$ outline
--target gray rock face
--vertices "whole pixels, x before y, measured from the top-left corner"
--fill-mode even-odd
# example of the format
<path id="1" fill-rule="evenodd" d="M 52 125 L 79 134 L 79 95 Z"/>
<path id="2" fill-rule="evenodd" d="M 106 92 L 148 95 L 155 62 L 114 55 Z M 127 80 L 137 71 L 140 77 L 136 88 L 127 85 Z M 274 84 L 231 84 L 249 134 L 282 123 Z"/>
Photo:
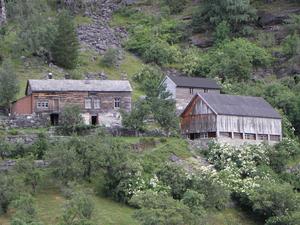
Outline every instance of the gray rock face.
<path id="1" fill-rule="evenodd" d="M 111 28 L 109 24 L 113 13 L 116 10 L 123 4 L 120 3 L 116 3 L 112 0 L 95 0 L 90 2 L 90 5 L 86 8 L 85 15 L 91 18 L 93 22 L 92 24 L 82 25 L 78 27 L 77 31 L 80 42 L 85 45 L 95 50 L 101 54 L 103 54 L 107 49 L 112 48 L 121 48 L 122 41 L 127 37 L 127 33 L 125 29 L 120 27 L 121 28 Z"/>
<path id="2" fill-rule="evenodd" d="M 0 0 L 0 26 L 4 24 L 4 22 L 5 24 L 7 19 L 6 16 L 6 11 L 5 2 L 4 0 Z"/>

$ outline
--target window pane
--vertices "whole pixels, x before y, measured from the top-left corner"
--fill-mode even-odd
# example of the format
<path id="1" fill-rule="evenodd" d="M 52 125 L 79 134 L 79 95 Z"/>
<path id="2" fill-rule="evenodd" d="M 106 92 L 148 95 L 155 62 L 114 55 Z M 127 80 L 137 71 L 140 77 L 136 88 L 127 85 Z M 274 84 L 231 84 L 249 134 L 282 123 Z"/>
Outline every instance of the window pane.
<path id="1" fill-rule="evenodd" d="M 85 99 L 85 108 L 87 109 L 91 109 L 91 99 Z"/>
<path id="2" fill-rule="evenodd" d="M 100 109 L 100 99 L 94 99 L 94 109 Z"/>
<path id="3" fill-rule="evenodd" d="M 120 98 L 115 98 L 114 103 L 114 107 L 116 108 L 120 108 Z"/>

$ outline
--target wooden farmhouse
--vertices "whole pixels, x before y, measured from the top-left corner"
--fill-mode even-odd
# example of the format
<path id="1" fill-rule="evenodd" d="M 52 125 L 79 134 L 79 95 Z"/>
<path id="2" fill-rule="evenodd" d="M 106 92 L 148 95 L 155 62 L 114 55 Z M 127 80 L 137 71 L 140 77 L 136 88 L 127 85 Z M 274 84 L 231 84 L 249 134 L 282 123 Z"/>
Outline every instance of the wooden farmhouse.
<path id="1" fill-rule="evenodd" d="M 168 74 L 163 81 L 163 83 L 166 87 L 167 90 L 171 93 L 171 97 L 176 100 L 176 107 L 178 111 L 182 112 L 193 97 L 196 93 L 220 93 L 220 87 L 217 83 L 217 82 L 211 79 L 191 77 L 174 75 L 175 74 Z"/>
<path id="2" fill-rule="evenodd" d="M 282 137 L 282 119 L 278 112 L 268 103 L 264 99 L 259 97 L 239 96 L 203 93 L 197 93 L 192 99 L 181 115 L 181 133 L 192 140 L 197 139 L 207 140 L 215 139 L 220 142 L 226 143 L 234 145 L 239 145 L 245 143 L 250 143 L 254 144 L 263 142 L 274 143 L 281 141 Z"/>
<path id="3" fill-rule="evenodd" d="M 132 88 L 129 81 L 121 80 L 59 80 L 50 79 L 46 80 L 28 80 L 25 94 L 26 96 L 18 100 L 12 104 L 11 111 L 12 116 L 25 115 L 35 115 L 44 117 L 50 121 L 52 125 L 58 124 L 60 115 L 66 105 L 78 105 L 81 109 L 83 118 L 86 124 L 99 124 L 107 126 L 112 126 L 120 123 L 120 114 L 119 112 L 121 109 L 128 112 L 131 110 L 131 100 Z"/>

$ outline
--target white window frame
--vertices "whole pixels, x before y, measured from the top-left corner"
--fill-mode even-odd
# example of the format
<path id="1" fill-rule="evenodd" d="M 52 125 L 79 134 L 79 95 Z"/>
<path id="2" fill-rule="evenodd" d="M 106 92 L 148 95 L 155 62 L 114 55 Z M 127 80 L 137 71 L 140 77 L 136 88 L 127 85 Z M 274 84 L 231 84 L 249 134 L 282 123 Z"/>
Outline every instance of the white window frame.
<path id="1" fill-rule="evenodd" d="M 208 133 L 206 132 L 202 133 L 200 133 L 200 139 L 208 139 Z"/>
<path id="2" fill-rule="evenodd" d="M 194 88 L 189 88 L 189 90 L 190 94 L 194 94 Z"/>
<path id="3" fill-rule="evenodd" d="M 40 100 L 38 101 L 37 102 L 37 109 L 48 109 L 49 107 L 49 102 L 45 100 Z"/>
<path id="4" fill-rule="evenodd" d="M 98 99 L 93 99 L 94 110 L 95 109 L 100 109 L 101 107 L 101 100 L 97 98 Z"/>
<path id="5" fill-rule="evenodd" d="M 267 141 L 268 139 L 268 135 L 266 134 L 258 134 L 258 139 L 263 141 Z"/>
<path id="6" fill-rule="evenodd" d="M 84 105 L 85 103 L 85 109 L 92 109 L 92 99 L 90 98 L 85 98 Z"/>
<path id="7" fill-rule="evenodd" d="M 121 105 L 121 98 L 119 97 L 115 97 L 114 100 L 114 107 L 115 109 L 119 109 Z"/>

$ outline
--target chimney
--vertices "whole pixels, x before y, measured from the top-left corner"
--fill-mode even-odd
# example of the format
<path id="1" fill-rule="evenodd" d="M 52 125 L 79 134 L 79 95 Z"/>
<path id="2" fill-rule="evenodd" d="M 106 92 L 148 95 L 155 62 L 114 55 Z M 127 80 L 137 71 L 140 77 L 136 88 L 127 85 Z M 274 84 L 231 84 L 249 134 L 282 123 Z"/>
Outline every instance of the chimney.
<path id="1" fill-rule="evenodd" d="M 48 73 L 47 78 L 49 79 L 53 79 L 53 74 L 52 73 Z"/>

